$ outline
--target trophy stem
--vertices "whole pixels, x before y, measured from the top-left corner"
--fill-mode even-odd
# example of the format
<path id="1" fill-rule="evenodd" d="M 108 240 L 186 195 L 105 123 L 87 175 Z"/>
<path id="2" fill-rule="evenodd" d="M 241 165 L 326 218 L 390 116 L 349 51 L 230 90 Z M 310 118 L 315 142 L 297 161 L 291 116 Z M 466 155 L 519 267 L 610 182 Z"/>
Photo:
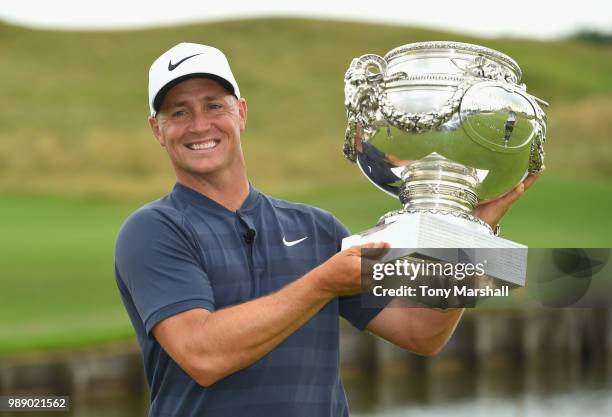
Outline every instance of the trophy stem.
<path id="1" fill-rule="evenodd" d="M 471 214 L 478 203 L 478 195 L 476 191 L 480 184 L 480 180 L 476 169 L 452 161 L 434 152 L 422 159 L 409 164 L 402 173 L 402 184 L 400 188 L 399 197 L 405 209 L 389 212 L 378 221 L 382 224 L 401 215 L 421 213 L 448 216 L 454 220 L 473 225 L 488 233 L 494 234 L 489 225 Z"/>
<path id="2" fill-rule="evenodd" d="M 471 213 L 478 203 L 478 196 L 476 190 L 480 183 L 477 173 L 475 169 L 452 161 L 434 152 L 422 159 L 409 164 L 402 174 L 402 185 L 400 190 L 399 197 L 406 210 L 441 210 L 450 212 Z"/>

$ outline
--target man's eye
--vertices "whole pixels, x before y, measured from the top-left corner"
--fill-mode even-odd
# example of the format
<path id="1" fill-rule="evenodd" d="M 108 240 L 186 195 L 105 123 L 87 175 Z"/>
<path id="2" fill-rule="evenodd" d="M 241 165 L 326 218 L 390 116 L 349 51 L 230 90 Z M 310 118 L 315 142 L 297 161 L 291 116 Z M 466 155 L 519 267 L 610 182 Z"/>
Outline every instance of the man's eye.
<path id="1" fill-rule="evenodd" d="M 210 103 L 208 106 L 209 109 L 213 111 L 218 111 L 223 109 L 224 108 L 223 104 L 219 103 Z"/>
<path id="2" fill-rule="evenodd" d="M 173 113 L 172 116 L 176 118 L 180 117 L 184 117 L 187 114 L 186 111 L 182 110 L 178 110 Z"/>

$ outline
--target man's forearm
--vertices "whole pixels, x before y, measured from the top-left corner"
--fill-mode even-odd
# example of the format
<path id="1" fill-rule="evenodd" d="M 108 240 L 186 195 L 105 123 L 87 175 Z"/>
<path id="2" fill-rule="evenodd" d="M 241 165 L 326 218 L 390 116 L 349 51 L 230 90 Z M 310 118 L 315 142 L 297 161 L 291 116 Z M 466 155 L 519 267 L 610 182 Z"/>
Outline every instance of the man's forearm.
<path id="1" fill-rule="evenodd" d="M 234 306 L 219 310 L 207 315 L 201 326 L 193 336 L 189 348 L 197 361 L 202 361 L 199 365 L 205 375 L 204 379 L 211 383 L 250 365 L 272 350 L 313 316 L 335 296 L 319 288 L 318 279 L 319 270 L 315 269 L 299 279 L 275 293 Z"/>
<path id="2" fill-rule="evenodd" d="M 373 333 L 401 347 L 422 355 L 435 355 L 441 350 L 453 333 L 464 311 L 462 308 L 440 310 L 415 306 L 401 299 L 394 299 L 384 310 L 369 323 L 367 329 Z"/>
<path id="3" fill-rule="evenodd" d="M 454 332 L 465 310 L 464 308 L 453 308 L 446 310 L 426 309 L 422 311 L 424 314 L 422 326 L 423 342 L 423 350 L 430 354 L 438 354 L 446 344 Z M 431 328 L 429 332 L 423 327 L 427 325 Z"/>

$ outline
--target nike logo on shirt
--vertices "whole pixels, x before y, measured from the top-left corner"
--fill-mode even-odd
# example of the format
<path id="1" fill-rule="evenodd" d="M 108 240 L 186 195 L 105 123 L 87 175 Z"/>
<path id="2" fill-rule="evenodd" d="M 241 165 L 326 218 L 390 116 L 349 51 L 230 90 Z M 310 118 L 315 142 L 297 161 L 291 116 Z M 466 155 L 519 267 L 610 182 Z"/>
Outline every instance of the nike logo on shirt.
<path id="1" fill-rule="evenodd" d="M 193 57 L 200 55 L 204 54 L 203 53 L 200 53 L 189 56 L 188 56 L 180 60 L 175 64 L 172 64 L 171 59 L 168 64 L 168 69 L 169 71 L 173 71 L 176 68 L 182 63 L 187 60 Z"/>
<path id="2" fill-rule="evenodd" d="M 284 245 L 289 247 L 292 246 L 293 246 L 307 239 L 309 237 L 305 237 L 297 240 L 291 241 L 287 241 L 285 237 L 283 235 L 283 241 Z"/>

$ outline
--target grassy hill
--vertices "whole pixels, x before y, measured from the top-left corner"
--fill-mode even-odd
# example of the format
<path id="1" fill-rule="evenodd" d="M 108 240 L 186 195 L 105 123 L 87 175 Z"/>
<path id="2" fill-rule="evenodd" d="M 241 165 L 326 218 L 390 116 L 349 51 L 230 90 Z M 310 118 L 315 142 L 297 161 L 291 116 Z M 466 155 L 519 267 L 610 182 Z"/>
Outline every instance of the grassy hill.
<path id="1" fill-rule="evenodd" d="M 342 159 L 340 151 L 345 124 L 342 77 L 352 58 L 368 53 L 383 54 L 394 47 L 416 41 L 449 39 L 482 44 L 510 54 L 521 66 L 530 92 L 551 102 L 548 172 L 571 176 L 612 177 L 612 148 L 608 143 L 612 122 L 612 49 L 572 41 L 540 42 L 510 39 L 489 40 L 429 30 L 369 24 L 290 19 L 257 19 L 133 31 L 107 32 L 35 31 L 0 24 L 0 73 L 4 106 L 0 116 L 0 189 L 70 195 L 133 197 L 139 198 L 157 195 L 168 188 L 170 170 L 162 150 L 154 143 L 147 127 L 147 67 L 162 51 L 183 40 L 216 45 L 227 53 L 250 110 L 244 146 L 252 181 L 271 192 L 316 188 L 322 183 L 342 183 L 360 180 L 353 169 Z"/>
<path id="2" fill-rule="evenodd" d="M 128 337 L 133 333 L 119 300 L 113 277 L 113 245 L 115 234 L 128 213 L 146 201 L 166 192 L 174 180 L 166 157 L 148 131 L 146 90 L 149 65 L 162 51 L 183 40 L 216 45 L 227 53 L 249 107 L 248 125 L 243 141 L 250 177 L 259 189 L 282 197 L 314 204 L 332 211 L 355 231 L 371 226 L 382 213 L 399 205 L 369 185 L 356 169 L 343 159 L 340 151 L 345 125 L 342 78 L 351 59 L 366 53 L 382 54 L 401 44 L 429 40 L 449 39 L 486 45 L 511 55 L 521 66 L 530 92 L 550 101 L 547 173 L 504 219 L 504 237 L 536 246 L 611 246 L 612 212 L 612 47 L 598 47 L 574 41 L 540 42 L 511 39 L 483 39 L 421 29 L 354 23 L 289 19 L 259 19 L 134 31 L 106 32 L 36 31 L 0 24 L 0 212 L 0 352 L 84 344 Z"/>

